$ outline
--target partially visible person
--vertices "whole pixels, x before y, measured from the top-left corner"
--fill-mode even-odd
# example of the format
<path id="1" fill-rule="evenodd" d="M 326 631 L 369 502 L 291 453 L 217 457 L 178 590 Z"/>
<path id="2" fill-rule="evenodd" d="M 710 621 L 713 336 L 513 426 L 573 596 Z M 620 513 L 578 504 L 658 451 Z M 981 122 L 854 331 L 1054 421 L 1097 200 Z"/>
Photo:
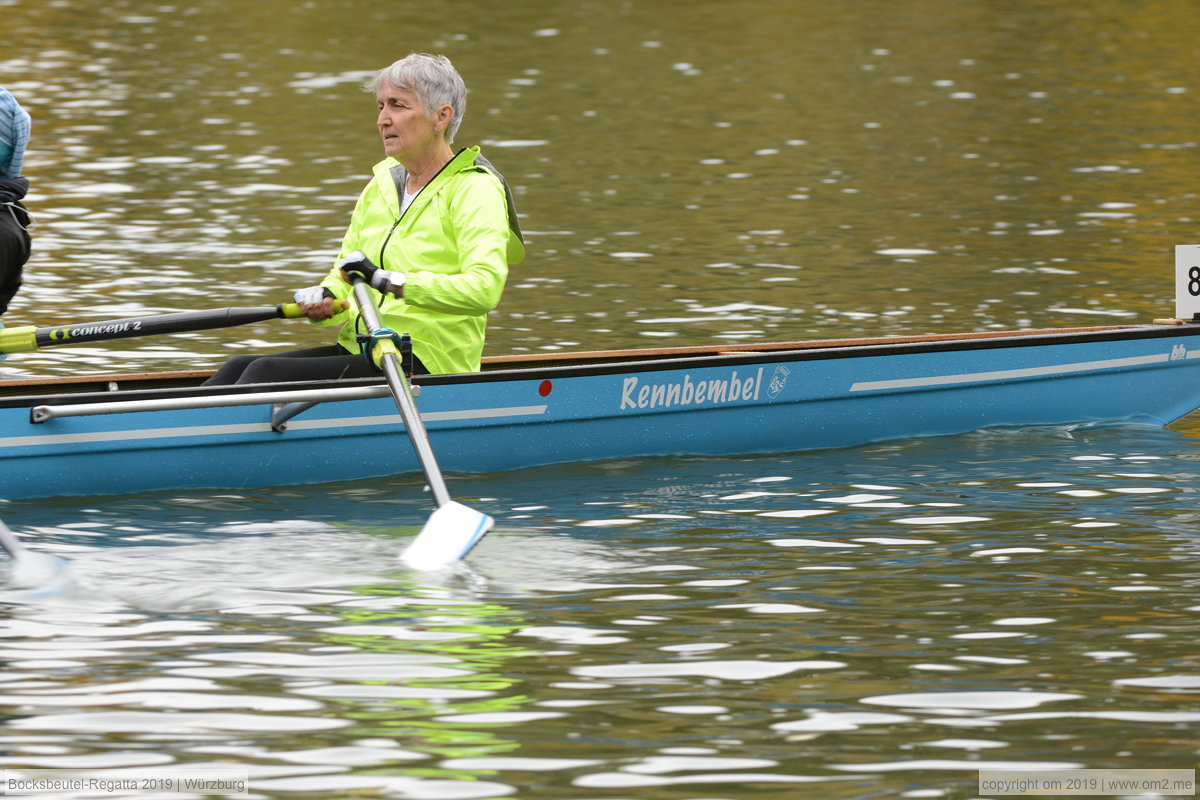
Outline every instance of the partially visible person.
<path id="1" fill-rule="evenodd" d="M 320 284 L 296 291 L 296 300 L 311 321 L 324 325 L 342 324 L 337 344 L 270 355 L 233 356 L 205 383 L 215 385 L 369 377 L 377 372 L 361 353 L 357 335 L 367 333 L 353 304 L 350 275 L 358 275 L 368 284 L 383 327 L 411 335 L 414 373 L 478 372 L 484 343 L 487 315 L 499 302 L 510 267 L 525 257 L 511 190 L 475 145 L 455 152 L 450 148 L 466 107 L 466 85 L 449 60 L 442 56 L 411 54 L 378 72 L 367 89 L 375 93 L 378 109 L 376 123 L 387 158 L 374 166 L 374 176 L 358 199 L 336 263 Z M 335 312 L 335 301 L 351 300 L 349 310 Z"/>
<path id="2" fill-rule="evenodd" d="M 30 217 L 22 201 L 29 188 L 29 181 L 21 173 L 25 151 L 29 139 L 31 124 L 30 117 L 8 90 L 0 86 L 0 315 L 4 314 L 22 282 L 22 272 L 31 252 L 31 239 L 29 233 Z"/>

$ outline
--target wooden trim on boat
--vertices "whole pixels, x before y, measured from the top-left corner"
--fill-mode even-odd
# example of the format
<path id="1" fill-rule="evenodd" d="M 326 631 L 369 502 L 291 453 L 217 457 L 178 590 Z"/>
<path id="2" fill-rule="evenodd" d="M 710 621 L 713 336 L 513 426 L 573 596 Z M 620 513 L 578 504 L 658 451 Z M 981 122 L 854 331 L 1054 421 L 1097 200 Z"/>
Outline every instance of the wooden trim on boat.
<path id="1" fill-rule="evenodd" d="M 21 395 L 31 388 L 40 391 L 44 389 L 75 393 L 111 392 L 149 388 L 182 387 L 194 386 L 212 374 L 213 370 L 194 370 L 189 371 L 100 374 L 73 376 L 35 376 L 0 380 L 0 396 Z"/>
<path id="2" fill-rule="evenodd" d="M 1102 332 L 1136 328 L 1141 326 L 1115 325 L 1069 328 L 989 331 L 966 333 L 931 334 L 904 336 L 752 343 L 588 351 L 559 351 L 482 357 L 483 370 L 513 368 L 525 364 L 560 365 L 618 360 L 645 360 L 677 356 L 716 356 L 794 351 L 799 350 L 932 343 L 1013 337 Z"/>
<path id="3" fill-rule="evenodd" d="M 190 380 L 207 377 L 212 374 L 212 370 L 195 370 L 191 371 L 124 373 L 71 376 L 34 376 L 26 378 L 15 378 L 5 379 L 1 385 L 5 386 L 60 385 L 79 383 L 119 383 L 146 381 L 157 381 L 165 379 Z"/>

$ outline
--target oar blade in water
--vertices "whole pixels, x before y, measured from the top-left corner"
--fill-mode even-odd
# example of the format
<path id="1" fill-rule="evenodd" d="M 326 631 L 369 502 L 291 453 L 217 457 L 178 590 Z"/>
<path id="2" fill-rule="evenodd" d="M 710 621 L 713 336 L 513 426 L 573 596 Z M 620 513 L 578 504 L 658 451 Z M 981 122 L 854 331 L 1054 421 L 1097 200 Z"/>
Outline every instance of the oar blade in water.
<path id="1" fill-rule="evenodd" d="M 64 584 L 67 579 L 67 562 L 63 559 L 51 555 L 33 552 L 24 547 L 4 522 L 0 520 L 0 546 L 10 554 L 13 562 L 8 583 L 13 588 L 44 588 Z"/>
<path id="2" fill-rule="evenodd" d="M 65 582 L 68 573 L 67 562 L 63 559 L 46 554 L 27 552 L 22 556 L 15 559 L 11 570 L 10 585 L 14 588 L 40 588 L 55 587 Z"/>
<path id="3" fill-rule="evenodd" d="M 442 569 L 465 557 L 480 539 L 490 530 L 494 523 L 493 518 L 458 502 L 451 501 L 439 507 L 430 517 L 414 541 L 401 556 L 402 563 L 411 568 L 425 571 Z"/>

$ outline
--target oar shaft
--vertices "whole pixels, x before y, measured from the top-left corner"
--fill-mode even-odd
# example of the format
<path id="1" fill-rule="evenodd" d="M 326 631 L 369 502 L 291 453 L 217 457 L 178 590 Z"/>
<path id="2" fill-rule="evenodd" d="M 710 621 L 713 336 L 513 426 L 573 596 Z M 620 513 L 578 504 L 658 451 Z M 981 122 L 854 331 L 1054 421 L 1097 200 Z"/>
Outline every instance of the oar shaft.
<path id="1" fill-rule="evenodd" d="M 296 303 L 289 303 L 275 306 L 239 307 L 195 311 L 37 328 L 31 326 L 0 329 L 0 353 L 31 352 L 47 346 L 195 331 L 243 325 L 278 318 L 295 318 L 304 316 Z"/>
<path id="2" fill-rule="evenodd" d="M 85 323 L 77 325 L 46 327 L 38 329 L 35 335 L 38 347 L 62 344 L 106 340 L 230 327 L 278 318 L 284 316 L 279 306 L 232 308 L 192 311 L 145 317 Z"/>
<path id="3" fill-rule="evenodd" d="M 399 356 L 391 342 L 384 341 L 376 344 L 381 351 L 379 363 L 388 383 L 415 452 L 424 472 L 437 506 L 441 507 L 452 501 L 451 497 L 437 462 L 425 428 L 413 399 L 408 381 L 404 375 Z M 354 295 L 367 328 L 373 332 L 381 329 L 378 315 L 364 284 L 360 279 L 354 278 Z"/>
<path id="4" fill-rule="evenodd" d="M 421 464 L 437 506 L 442 506 L 451 501 L 450 495 L 418 411 L 412 399 L 410 390 L 398 357 L 388 352 L 384 357 L 382 368 L 388 382 L 393 388 L 397 406 L 406 425 L 412 434 L 411 439 L 414 450 Z M 394 390 L 398 384 L 404 386 L 398 393 Z"/>

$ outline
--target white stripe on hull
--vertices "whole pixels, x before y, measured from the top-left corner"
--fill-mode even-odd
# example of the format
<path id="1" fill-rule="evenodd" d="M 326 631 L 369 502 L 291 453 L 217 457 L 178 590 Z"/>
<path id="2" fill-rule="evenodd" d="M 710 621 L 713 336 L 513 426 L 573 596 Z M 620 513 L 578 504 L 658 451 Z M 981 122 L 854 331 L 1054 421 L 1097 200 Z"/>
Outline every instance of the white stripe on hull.
<path id="1" fill-rule="evenodd" d="M 884 380 L 855 382 L 850 388 L 850 392 L 941 386 L 969 383 L 1013 380 L 1051 375 L 1128 367 L 1167 362 L 1171 357 L 1164 353 L 1152 355 L 1006 370 Z"/>
<path id="2" fill-rule="evenodd" d="M 272 431 L 270 421 L 250 423 L 104 431 L 97 432 L 6 437 L 0 437 L 0 448 L 120 441 L 262 433 Z M 543 415 L 547 409 L 546 405 L 512 407 L 423 413 L 420 418 L 425 422 L 448 421 L 460 421 L 506 417 Z M 396 414 L 309 420 L 290 420 L 287 427 L 291 430 L 313 430 L 401 424 L 401 416 Z"/>

